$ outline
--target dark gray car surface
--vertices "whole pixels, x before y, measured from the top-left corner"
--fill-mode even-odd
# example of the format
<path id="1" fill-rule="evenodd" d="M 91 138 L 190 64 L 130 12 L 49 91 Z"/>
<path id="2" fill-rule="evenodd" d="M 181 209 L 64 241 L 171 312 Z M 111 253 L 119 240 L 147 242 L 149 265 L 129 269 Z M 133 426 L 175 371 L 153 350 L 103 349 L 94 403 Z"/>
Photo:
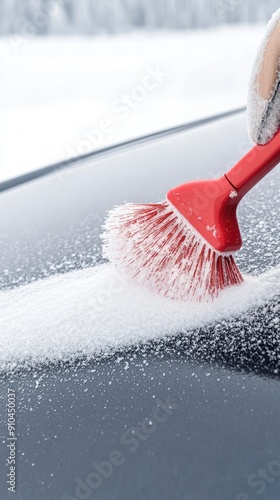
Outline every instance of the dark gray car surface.
<path id="1" fill-rule="evenodd" d="M 88 359 L 85 353 L 79 353 L 75 360 L 28 366 L 2 371 L 0 377 L 0 431 L 2 442 L 0 457 L 0 498 L 23 500 L 221 500 L 278 499 L 280 489 L 280 392 L 279 375 L 280 361 L 279 310 L 279 293 L 274 299 L 254 306 L 243 315 L 182 334 L 121 349 L 107 357 Z M 106 211 L 122 201 L 147 202 L 162 200 L 168 189 L 194 178 L 213 177 L 224 172 L 249 149 L 244 111 L 150 137 L 98 153 L 71 163 L 64 164 L 0 185 L 1 289 L 6 291 L 55 274 L 97 265 L 103 262 L 99 235 Z M 279 217 L 280 213 L 279 172 L 278 168 L 242 201 L 239 213 L 244 246 L 236 259 L 243 272 L 255 275 L 279 265 Z M 16 493 L 9 492 L 7 481 L 9 448 L 7 406 L 9 390 L 15 391 L 16 419 Z"/>

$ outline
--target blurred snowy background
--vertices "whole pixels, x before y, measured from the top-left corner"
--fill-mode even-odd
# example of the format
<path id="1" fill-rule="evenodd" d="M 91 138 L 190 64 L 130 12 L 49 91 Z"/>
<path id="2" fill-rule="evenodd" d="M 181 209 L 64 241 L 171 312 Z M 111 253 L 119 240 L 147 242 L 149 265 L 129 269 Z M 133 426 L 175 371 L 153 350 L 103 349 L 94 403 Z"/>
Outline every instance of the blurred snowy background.
<path id="1" fill-rule="evenodd" d="M 242 106 L 246 104 L 248 78 L 256 50 L 265 28 L 265 24 L 280 5 L 279 1 L 271 0 L 0 0 L 0 48 L 1 68 L 0 91 L 0 182 L 33 169 L 112 144 Z"/>

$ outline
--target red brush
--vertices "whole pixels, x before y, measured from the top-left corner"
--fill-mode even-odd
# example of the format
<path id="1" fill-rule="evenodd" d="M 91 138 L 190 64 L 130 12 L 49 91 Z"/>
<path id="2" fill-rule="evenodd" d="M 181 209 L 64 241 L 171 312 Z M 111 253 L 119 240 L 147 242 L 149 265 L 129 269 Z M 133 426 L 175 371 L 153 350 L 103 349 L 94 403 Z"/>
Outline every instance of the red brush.
<path id="1" fill-rule="evenodd" d="M 269 143 L 263 146 L 257 145 L 224 176 L 214 180 L 203 180 L 187 183 L 171 190 L 167 194 L 166 201 L 158 204 L 126 204 L 110 211 L 104 227 L 105 231 L 102 236 L 104 244 L 104 255 L 117 266 L 123 269 L 127 275 L 148 286 L 164 296 L 178 300 L 198 300 L 216 297 L 221 290 L 228 286 L 240 284 L 243 280 L 232 254 L 243 246 L 236 215 L 237 206 L 245 194 L 280 162 L 280 130 Z"/>

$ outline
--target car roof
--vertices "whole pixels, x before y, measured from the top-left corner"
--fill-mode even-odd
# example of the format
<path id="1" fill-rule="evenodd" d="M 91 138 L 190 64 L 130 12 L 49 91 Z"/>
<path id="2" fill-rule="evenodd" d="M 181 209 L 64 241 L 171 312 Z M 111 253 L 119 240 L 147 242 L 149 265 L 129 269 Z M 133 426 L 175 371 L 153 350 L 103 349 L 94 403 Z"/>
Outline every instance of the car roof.
<path id="1" fill-rule="evenodd" d="M 81 351 L 75 358 L 54 363 L 49 359 L 39 366 L 27 362 L 24 368 L 12 367 L 1 375 L 1 429 L 7 445 L 6 406 L 9 389 L 15 390 L 17 418 L 17 494 L 9 494 L 5 484 L 4 497 L 37 499 L 63 498 L 137 499 L 206 499 L 255 497 L 259 469 L 272 470 L 279 459 L 279 391 L 279 296 L 256 302 L 245 314 L 226 319 L 156 340 L 150 340 L 94 358 Z M 6 216 L 0 220 L 2 270 L 1 286 L 4 291 L 59 273 L 91 267 L 102 262 L 99 234 L 106 211 L 114 205 L 124 201 L 147 202 L 160 200 L 169 188 L 193 178 L 216 176 L 224 172 L 250 148 L 247 136 L 244 112 L 167 133 L 106 151 L 61 168 L 53 168 L 42 176 L 21 179 L 4 185 L 0 197 L 0 212 Z M 244 272 L 255 274 L 274 268 L 279 262 L 279 244 L 275 230 L 279 223 L 279 173 L 277 169 L 243 201 L 239 214 L 245 247 L 237 258 Z M 280 488 L 276 480 L 265 483 L 267 499 L 274 499 Z M 3 471 L 8 451 L 5 445 L 0 451 L 0 463 Z"/>

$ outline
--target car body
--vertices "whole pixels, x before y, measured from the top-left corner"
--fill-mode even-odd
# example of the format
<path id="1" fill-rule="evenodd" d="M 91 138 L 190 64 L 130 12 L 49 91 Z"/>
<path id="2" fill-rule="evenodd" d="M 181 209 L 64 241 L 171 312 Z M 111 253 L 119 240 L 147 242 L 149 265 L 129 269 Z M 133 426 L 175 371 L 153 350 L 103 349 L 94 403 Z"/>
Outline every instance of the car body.
<path id="1" fill-rule="evenodd" d="M 248 500 L 260 495 L 266 500 L 278 499 L 280 484 L 280 387 L 279 378 L 280 356 L 279 316 L 280 290 L 274 283 L 274 295 L 257 298 L 243 313 L 230 315 L 231 302 L 227 305 L 229 315 L 198 327 L 157 339 L 145 334 L 145 341 L 120 347 L 106 356 L 87 357 L 85 352 L 78 353 L 75 359 L 47 360 L 38 364 L 31 356 L 22 367 L 16 363 L 1 372 L 1 435 L 3 439 L 0 456 L 1 499 L 15 498 L 19 500 L 71 500 L 75 499 L 128 500 Z M 244 110 L 234 112 L 137 140 L 33 173 L 0 185 L 1 239 L 1 295 L 54 275 L 90 268 L 103 262 L 100 234 L 107 210 L 125 201 L 148 202 L 161 200 L 169 188 L 195 178 L 214 177 L 224 172 L 250 148 Z M 258 275 L 279 266 L 279 172 L 277 168 L 241 204 L 239 214 L 244 246 L 237 259 L 243 273 Z M 8 451 L 6 406 L 9 389 L 16 393 L 16 493 L 8 491 L 6 481 Z M 2 331 L 4 341 L 16 343 L 17 339 Z"/>

